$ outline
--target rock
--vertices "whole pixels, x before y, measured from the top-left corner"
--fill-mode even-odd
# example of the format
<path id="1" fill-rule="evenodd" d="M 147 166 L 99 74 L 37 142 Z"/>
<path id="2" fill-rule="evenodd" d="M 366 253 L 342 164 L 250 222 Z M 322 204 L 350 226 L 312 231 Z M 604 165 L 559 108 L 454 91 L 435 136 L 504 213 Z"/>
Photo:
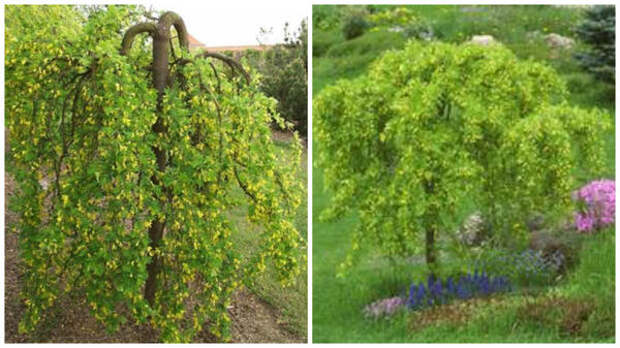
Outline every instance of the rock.
<path id="1" fill-rule="evenodd" d="M 532 233 L 530 240 L 530 248 L 535 251 L 541 253 L 545 264 L 552 265 L 555 270 L 563 273 L 569 268 L 575 265 L 577 260 L 579 247 L 579 242 L 576 238 L 576 232 L 555 231 L 552 229 L 541 229 Z"/>
<path id="2" fill-rule="evenodd" d="M 470 41 L 471 43 L 479 45 L 486 46 L 493 44 L 497 44 L 498 42 L 493 36 L 489 35 L 474 35 Z"/>
<path id="3" fill-rule="evenodd" d="M 550 33 L 543 38 L 545 38 L 545 42 L 552 48 L 569 49 L 573 47 L 575 43 L 575 41 L 571 38 L 562 36 L 558 34 L 552 33 Z"/>
<path id="4" fill-rule="evenodd" d="M 536 230 L 531 233 L 530 244 L 530 248 L 536 251 L 543 251 L 550 245 L 555 244 L 555 239 L 551 230 L 549 229 L 544 229 L 540 230 Z"/>

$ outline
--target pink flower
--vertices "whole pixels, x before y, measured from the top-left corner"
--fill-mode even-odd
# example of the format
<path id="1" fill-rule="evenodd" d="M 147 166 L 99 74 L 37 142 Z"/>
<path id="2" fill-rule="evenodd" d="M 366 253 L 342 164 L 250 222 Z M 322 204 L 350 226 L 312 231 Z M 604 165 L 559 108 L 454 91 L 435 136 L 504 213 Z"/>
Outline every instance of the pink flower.
<path id="1" fill-rule="evenodd" d="M 599 229 L 605 227 L 614 223 L 615 219 L 615 181 L 603 179 L 604 180 L 593 181 L 580 189 L 579 191 L 573 194 L 573 198 L 582 206 L 580 210 L 575 213 L 575 225 L 578 231 L 587 233 L 594 232 Z"/>
<path id="2" fill-rule="evenodd" d="M 398 297 L 394 297 L 376 301 L 370 304 L 365 307 L 364 312 L 367 317 L 378 318 L 384 316 L 389 316 L 393 314 L 398 310 L 404 306 L 405 302 L 404 298 Z"/>

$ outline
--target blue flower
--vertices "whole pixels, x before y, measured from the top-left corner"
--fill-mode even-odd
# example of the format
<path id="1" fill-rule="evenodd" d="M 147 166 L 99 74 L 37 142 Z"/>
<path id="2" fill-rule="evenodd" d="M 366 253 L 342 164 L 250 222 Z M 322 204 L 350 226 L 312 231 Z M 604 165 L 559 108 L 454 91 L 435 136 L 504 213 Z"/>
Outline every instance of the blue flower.
<path id="1" fill-rule="evenodd" d="M 463 282 L 459 282 L 457 286 L 456 295 L 461 299 L 467 299 L 468 297 L 468 293 L 463 284 Z"/>
<path id="2" fill-rule="evenodd" d="M 409 291 L 409 296 L 407 302 L 407 306 L 410 308 L 414 308 L 418 302 L 417 303 L 415 295 L 416 297 L 417 288 L 415 284 L 412 284 Z"/>
<path id="3" fill-rule="evenodd" d="M 450 295 L 454 295 L 456 290 L 452 277 L 448 277 L 446 283 L 446 289 L 448 294 Z"/>
<path id="4" fill-rule="evenodd" d="M 420 304 L 422 303 L 422 300 L 425 296 L 425 291 L 424 284 L 421 283 L 419 287 L 418 286 L 418 291 L 416 297 L 416 302 Z"/>
<path id="5" fill-rule="evenodd" d="M 435 278 L 433 274 L 428 275 L 427 286 L 429 290 L 433 288 L 433 283 L 434 285 Z"/>
<path id="6" fill-rule="evenodd" d="M 489 280 L 488 277 L 482 277 L 480 281 L 480 290 L 484 296 L 490 294 Z"/>
<path id="7" fill-rule="evenodd" d="M 429 276 L 426 282 L 420 282 L 418 286 L 415 283 L 410 285 L 408 297 L 406 303 L 407 307 L 414 310 L 422 307 L 442 304 L 446 303 L 455 297 L 462 300 L 470 299 L 476 296 L 487 296 L 495 292 L 510 291 L 510 283 L 505 276 L 492 277 L 485 271 L 476 269 L 473 274 L 460 275 L 458 282 L 455 282 L 452 277 L 448 277 L 444 283 L 439 277 Z"/>

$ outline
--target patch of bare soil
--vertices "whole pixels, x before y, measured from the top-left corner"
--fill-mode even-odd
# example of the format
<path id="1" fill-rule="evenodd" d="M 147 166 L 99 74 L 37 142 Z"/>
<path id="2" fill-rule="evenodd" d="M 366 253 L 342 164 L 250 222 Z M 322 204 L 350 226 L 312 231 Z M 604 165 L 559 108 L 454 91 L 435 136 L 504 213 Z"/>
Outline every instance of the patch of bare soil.
<path id="1" fill-rule="evenodd" d="M 269 343 L 273 342 L 284 343 L 305 343 L 305 339 L 296 336 L 285 328 L 284 324 L 277 319 L 279 315 L 273 307 L 258 297 L 244 289 L 236 292 L 233 296 L 232 307 L 229 311 L 232 321 L 232 331 L 233 341 L 240 343 Z"/>
<path id="2" fill-rule="evenodd" d="M 492 296 L 484 298 L 475 298 L 463 301 L 459 301 L 429 308 L 414 312 L 410 319 L 410 327 L 412 331 L 419 331 L 431 326 L 443 323 L 457 325 L 465 323 L 475 316 L 477 310 L 481 305 L 497 307 L 498 308 L 503 306 L 501 296 Z"/>
<path id="3" fill-rule="evenodd" d="M 576 337 L 581 335 L 582 328 L 589 318 L 595 311 L 594 300 L 585 298 L 583 299 L 572 299 L 560 297 L 548 297 L 528 302 L 518 309 L 517 315 L 520 320 L 537 322 L 547 326 L 555 326 L 560 328 L 560 334 L 567 336 L 571 336 Z M 613 335 L 612 331 L 609 335 Z"/>
<path id="4" fill-rule="evenodd" d="M 124 324 L 116 333 L 108 334 L 104 326 L 91 315 L 86 301 L 77 294 L 63 295 L 45 317 L 36 332 L 28 335 L 18 334 L 18 325 L 25 308 L 19 297 L 20 288 L 23 278 L 19 263 L 18 236 L 15 226 L 18 219 L 17 215 L 8 209 L 8 201 L 13 194 L 15 187 L 13 178 L 5 173 L 5 342 L 10 343 L 35 342 L 72 343 L 84 343 L 157 342 L 157 333 L 147 325 Z M 255 295 L 246 290 L 239 290 L 233 296 L 230 310 L 232 342 L 241 343 L 272 343 L 305 342 L 305 338 L 297 336 L 289 331 L 279 322 L 280 315 L 278 311 Z M 197 343 L 207 343 L 215 340 L 205 331 L 195 338 Z"/>

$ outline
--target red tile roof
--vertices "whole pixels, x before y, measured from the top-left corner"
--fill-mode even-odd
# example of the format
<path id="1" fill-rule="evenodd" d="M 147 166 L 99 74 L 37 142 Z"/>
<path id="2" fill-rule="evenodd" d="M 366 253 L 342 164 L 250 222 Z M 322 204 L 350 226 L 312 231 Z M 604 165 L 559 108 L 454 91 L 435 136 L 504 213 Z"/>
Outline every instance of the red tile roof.
<path id="1" fill-rule="evenodd" d="M 257 50 L 261 51 L 272 47 L 272 45 L 244 45 L 230 46 L 226 46 L 206 47 L 203 43 L 199 41 L 194 37 L 192 35 L 188 34 L 189 49 L 194 49 L 201 48 L 211 52 L 222 52 L 226 51 L 233 52 L 241 52 L 250 49 Z"/>
<path id="2" fill-rule="evenodd" d="M 199 41 L 191 35 L 189 34 L 187 34 L 189 45 L 190 48 L 199 47 L 204 47 L 204 44 Z"/>

